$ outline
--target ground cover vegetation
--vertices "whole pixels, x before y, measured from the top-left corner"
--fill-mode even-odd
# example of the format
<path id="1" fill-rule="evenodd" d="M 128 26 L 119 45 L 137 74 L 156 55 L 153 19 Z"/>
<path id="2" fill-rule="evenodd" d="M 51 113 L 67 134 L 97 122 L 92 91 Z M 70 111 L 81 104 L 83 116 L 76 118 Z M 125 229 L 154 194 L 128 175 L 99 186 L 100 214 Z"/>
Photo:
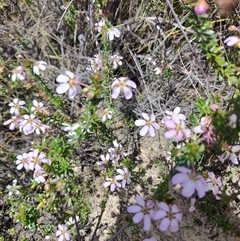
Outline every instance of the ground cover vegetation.
<path id="1" fill-rule="evenodd" d="M 239 58 L 240 36 L 239 20 L 236 2 L 224 12 L 220 1 L 208 2 L 204 0 L 192 1 L 173 1 L 79 0 L 63 1 L 1 0 L 0 7 L 0 105 L 1 110 L 0 181 L 0 240 L 59 240 L 135 240 L 153 241 L 160 240 L 178 240 L 175 235 L 183 229 L 190 229 L 194 226 L 201 226 L 202 222 L 194 213 L 206 216 L 209 223 L 216 225 L 229 237 L 240 237 L 239 203 L 240 199 L 239 191 L 240 125 Z M 141 154 L 148 150 L 152 157 L 143 158 Z M 187 215 L 191 218 L 191 224 L 183 223 Z M 164 233 L 171 233 L 170 238 L 162 239 Z M 116 202 L 109 204 L 110 198 L 117 198 Z M 110 218 L 104 215 L 111 212 Z"/>

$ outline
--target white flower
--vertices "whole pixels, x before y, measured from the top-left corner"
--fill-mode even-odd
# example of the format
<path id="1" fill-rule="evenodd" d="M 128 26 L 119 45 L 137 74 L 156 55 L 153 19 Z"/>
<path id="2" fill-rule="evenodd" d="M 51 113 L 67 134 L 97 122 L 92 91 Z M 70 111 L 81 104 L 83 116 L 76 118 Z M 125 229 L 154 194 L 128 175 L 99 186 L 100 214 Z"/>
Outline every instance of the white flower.
<path id="1" fill-rule="evenodd" d="M 155 68 L 154 69 L 156 75 L 162 74 L 162 68 L 163 67 L 159 66 Z"/>
<path id="2" fill-rule="evenodd" d="M 89 61 L 90 61 L 91 66 L 89 66 L 88 65 L 87 70 L 96 72 L 102 70 L 103 68 L 104 63 L 103 62 L 103 56 L 100 54 L 96 54 L 95 56 L 94 54 L 94 59 L 90 59 Z"/>
<path id="3" fill-rule="evenodd" d="M 156 65 L 156 61 L 151 57 L 147 57 L 147 59 L 149 63 L 150 64 L 155 66 Z"/>
<path id="4" fill-rule="evenodd" d="M 22 155 L 18 155 L 17 158 L 16 162 L 17 166 L 17 170 L 21 170 L 24 166 L 25 170 L 29 170 L 29 163 L 28 165 L 29 161 L 29 158 L 27 153 L 23 153 Z"/>
<path id="5" fill-rule="evenodd" d="M 74 225 L 75 223 L 75 218 L 76 220 L 77 223 L 80 219 L 78 215 L 76 215 L 74 219 L 73 217 L 70 217 L 68 221 L 67 220 L 66 225 L 71 226 L 69 225 Z"/>
<path id="6" fill-rule="evenodd" d="M 70 230 L 67 229 L 69 228 L 65 225 L 60 225 L 59 223 L 58 228 L 58 229 L 56 233 L 56 237 L 58 237 L 58 241 L 64 241 L 68 240 L 66 241 L 70 240 Z"/>
<path id="7" fill-rule="evenodd" d="M 6 187 L 9 191 L 8 196 L 12 196 L 13 194 L 18 195 L 21 193 L 18 191 L 17 181 L 15 178 L 12 183 L 14 185 L 7 185 Z"/>
<path id="8" fill-rule="evenodd" d="M 24 104 L 25 106 L 25 101 L 21 101 L 17 98 L 14 98 L 12 103 L 11 101 L 9 104 L 10 108 L 11 106 L 10 111 L 10 112 L 13 116 L 13 114 L 18 115 L 19 115 L 19 111 L 21 107 L 22 109 Z"/>
<path id="9" fill-rule="evenodd" d="M 34 114 L 38 112 L 45 112 L 46 110 L 43 103 L 41 102 L 36 101 L 38 100 L 33 100 L 33 107 L 32 105 L 31 110 Z"/>
<path id="10" fill-rule="evenodd" d="M 112 119 L 113 112 L 111 110 L 107 109 L 105 109 L 102 115 L 102 121 L 105 122 L 108 118 L 109 120 Z"/>
<path id="11" fill-rule="evenodd" d="M 38 61 L 34 63 L 33 69 L 33 73 L 37 75 L 40 75 L 40 70 L 44 71 L 46 69 L 47 63 L 48 62 L 42 61 Z"/>
<path id="12" fill-rule="evenodd" d="M 115 54 L 110 57 L 110 58 L 112 65 L 113 63 L 113 68 L 116 69 L 117 69 L 117 67 L 122 65 L 122 63 L 121 59 L 123 59 L 123 57 L 117 54 Z"/>
<path id="13" fill-rule="evenodd" d="M 158 130 L 161 127 L 156 123 L 155 119 L 155 115 L 153 114 L 150 115 L 150 117 L 145 113 L 141 113 L 143 119 L 136 120 L 135 123 L 136 126 L 142 126 L 141 131 L 140 129 L 140 134 L 141 136 L 145 136 L 148 132 L 150 136 L 153 137 L 155 136 L 155 131 L 154 129 Z"/>
<path id="14" fill-rule="evenodd" d="M 67 132 L 68 132 L 67 136 L 70 137 L 76 137 L 77 135 L 76 131 L 80 126 L 80 124 L 79 123 L 75 123 L 71 125 L 72 124 L 65 123 L 61 124 L 64 126 L 62 129 Z"/>
<path id="15" fill-rule="evenodd" d="M 105 24 L 104 20 L 99 20 L 101 21 L 95 24 L 95 30 L 96 28 L 99 33 L 103 31 L 102 30 L 105 25 Z"/>
<path id="16" fill-rule="evenodd" d="M 81 93 L 82 89 L 80 85 L 80 81 L 76 79 L 76 77 L 73 73 L 69 71 L 65 71 L 65 75 L 62 74 L 57 77 L 56 81 L 60 83 L 61 84 L 57 87 L 56 91 L 58 94 L 62 94 L 68 91 L 68 97 L 71 99 L 73 99 L 76 95 Z"/>
<path id="17" fill-rule="evenodd" d="M 131 99 L 133 94 L 132 93 L 132 88 L 136 89 L 136 83 L 126 77 L 120 77 L 116 79 L 115 79 L 111 86 L 112 90 L 112 98 L 114 99 L 118 98 L 119 94 L 122 92 L 124 93 L 125 99 L 129 100 L 130 99 Z"/>
<path id="18" fill-rule="evenodd" d="M 45 182 L 45 178 L 46 174 L 44 170 L 42 168 L 40 169 L 35 169 L 33 176 L 34 180 L 38 182 L 39 183 L 43 183 Z"/>
<path id="19" fill-rule="evenodd" d="M 22 66 L 18 66 L 17 68 L 12 71 L 11 79 L 12 81 L 16 81 L 16 79 L 21 80 L 21 81 L 25 79 L 25 74 L 23 70 Z"/>
<path id="20" fill-rule="evenodd" d="M 112 27 L 107 30 L 107 35 L 110 41 L 112 41 L 115 37 L 119 38 L 120 37 L 120 33 L 119 29 L 116 28 L 116 27 Z"/>

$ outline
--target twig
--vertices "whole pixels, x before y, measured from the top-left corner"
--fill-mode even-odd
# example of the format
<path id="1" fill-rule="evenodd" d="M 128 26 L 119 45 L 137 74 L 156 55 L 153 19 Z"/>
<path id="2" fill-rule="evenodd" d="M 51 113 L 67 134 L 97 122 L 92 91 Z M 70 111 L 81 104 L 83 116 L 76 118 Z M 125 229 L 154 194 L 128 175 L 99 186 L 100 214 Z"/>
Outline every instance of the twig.
<path id="1" fill-rule="evenodd" d="M 106 241 L 111 241 L 115 240 L 116 237 L 125 229 L 126 229 L 129 224 L 130 223 L 126 223 L 120 230 L 109 239 Z"/>
<path id="2" fill-rule="evenodd" d="M 175 19 L 184 37 L 187 42 L 192 53 L 195 58 L 195 60 L 199 67 L 202 73 L 202 74 L 206 80 L 207 84 L 207 91 L 209 91 L 209 82 L 207 77 L 197 57 L 197 53 L 196 52 L 193 48 L 188 37 L 185 32 L 181 23 L 179 20 L 179 19 L 176 13 L 175 12 L 173 7 L 171 3 L 170 4 L 170 0 L 166 0 L 167 4 Z"/>
<path id="3" fill-rule="evenodd" d="M 69 8 L 73 1 L 74 0 L 71 0 L 70 3 L 69 3 L 64 11 L 63 15 L 61 17 L 57 27 L 57 32 L 58 30 L 59 29 L 64 17 L 65 17 L 66 14 Z"/>

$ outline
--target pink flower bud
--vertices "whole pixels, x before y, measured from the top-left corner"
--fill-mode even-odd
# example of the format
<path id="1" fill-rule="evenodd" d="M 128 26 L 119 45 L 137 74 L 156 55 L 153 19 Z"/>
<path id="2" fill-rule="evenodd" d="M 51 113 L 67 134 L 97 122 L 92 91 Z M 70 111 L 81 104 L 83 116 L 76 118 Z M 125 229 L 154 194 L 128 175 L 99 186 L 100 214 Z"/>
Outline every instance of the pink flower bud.
<path id="1" fill-rule="evenodd" d="M 214 105 L 213 103 L 210 107 L 211 110 L 215 112 L 216 111 L 218 110 L 219 106 L 218 105 L 214 103 Z"/>
<path id="2" fill-rule="evenodd" d="M 195 5 L 195 6 L 194 10 L 196 15 L 200 15 L 205 13 L 209 8 L 209 7 L 208 3 L 204 0 L 198 0 Z"/>

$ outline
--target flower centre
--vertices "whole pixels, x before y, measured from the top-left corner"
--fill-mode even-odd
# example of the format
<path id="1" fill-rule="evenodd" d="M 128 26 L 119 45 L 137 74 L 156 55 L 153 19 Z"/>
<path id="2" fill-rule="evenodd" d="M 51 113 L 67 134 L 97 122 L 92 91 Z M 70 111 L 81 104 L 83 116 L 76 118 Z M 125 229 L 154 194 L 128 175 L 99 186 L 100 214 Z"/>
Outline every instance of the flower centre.
<path id="1" fill-rule="evenodd" d="M 195 173 L 190 173 L 189 175 L 189 179 L 193 181 L 197 181 L 197 177 Z"/>
<path id="2" fill-rule="evenodd" d="M 151 120 L 147 120 L 149 121 L 146 121 L 146 125 L 149 126 L 153 125 L 152 124 Z"/>
<path id="3" fill-rule="evenodd" d="M 122 89 L 127 86 L 126 82 L 124 81 L 122 81 L 118 83 L 118 86 Z"/>
<path id="4" fill-rule="evenodd" d="M 147 214 L 149 214 L 149 211 L 147 207 L 143 207 L 142 210 L 141 210 L 144 215 Z"/>
<path id="5" fill-rule="evenodd" d="M 177 133 L 182 132 L 182 128 L 183 129 L 181 125 L 182 124 L 177 124 L 175 130 L 176 128 Z"/>
<path id="6" fill-rule="evenodd" d="M 68 82 L 71 87 L 76 85 L 76 82 L 74 77 L 73 79 L 69 79 Z"/>
<path id="7" fill-rule="evenodd" d="M 167 218 L 171 219 L 170 220 L 174 219 L 174 214 L 170 211 L 168 212 L 167 213 Z"/>

